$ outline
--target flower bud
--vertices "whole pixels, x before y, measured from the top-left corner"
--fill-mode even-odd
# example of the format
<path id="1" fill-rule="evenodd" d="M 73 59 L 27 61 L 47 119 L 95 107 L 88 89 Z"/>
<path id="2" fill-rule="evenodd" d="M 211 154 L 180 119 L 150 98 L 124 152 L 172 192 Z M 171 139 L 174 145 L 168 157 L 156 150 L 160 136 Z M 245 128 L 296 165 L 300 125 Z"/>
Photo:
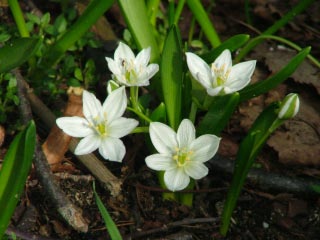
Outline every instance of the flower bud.
<path id="1" fill-rule="evenodd" d="M 300 103 L 298 95 L 299 94 L 291 93 L 285 97 L 280 106 L 280 109 L 278 114 L 278 118 L 281 119 L 285 120 L 286 119 L 292 118 L 296 115 L 299 110 Z"/>
<path id="2" fill-rule="evenodd" d="M 113 91 L 119 88 L 119 84 L 118 84 L 114 81 L 113 80 L 109 80 L 107 84 L 107 91 L 109 95 L 112 91 Z"/>

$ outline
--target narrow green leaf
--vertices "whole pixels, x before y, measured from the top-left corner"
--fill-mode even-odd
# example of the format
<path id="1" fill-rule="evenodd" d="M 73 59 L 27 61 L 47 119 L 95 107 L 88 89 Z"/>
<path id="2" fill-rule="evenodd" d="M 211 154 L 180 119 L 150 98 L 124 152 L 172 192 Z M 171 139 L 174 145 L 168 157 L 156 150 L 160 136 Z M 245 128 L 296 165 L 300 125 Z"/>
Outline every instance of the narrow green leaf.
<path id="1" fill-rule="evenodd" d="M 163 96 L 164 102 L 166 106 L 168 120 L 171 127 L 176 130 L 181 120 L 181 111 L 182 83 L 183 75 L 182 68 L 183 64 L 182 59 L 183 59 L 181 47 L 181 41 L 180 36 L 177 29 L 175 25 L 173 25 L 170 30 L 165 41 L 164 46 L 163 52 L 161 60 L 161 77 Z"/>
<path id="2" fill-rule="evenodd" d="M 232 214 L 248 173 L 254 162 L 256 157 L 262 148 L 267 139 L 275 130 L 278 127 L 285 121 L 278 119 L 278 115 L 277 111 L 279 107 L 279 103 L 274 103 L 276 104 L 272 104 L 263 111 L 256 120 L 250 130 L 248 134 L 241 143 L 239 149 L 236 160 L 234 172 L 231 185 L 229 189 L 226 201 L 224 207 L 222 217 L 222 225 L 220 229 L 221 234 L 225 236 L 228 230 Z"/>
<path id="3" fill-rule="evenodd" d="M 104 220 L 106 228 L 112 240 L 121 240 L 122 238 L 122 237 L 116 225 L 112 219 L 109 213 L 103 204 L 99 196 L 96 192 L 95 188 L 95 184 L 93 184 L 93 189 L 97 205 L 102 216 Z"/>
<path id="4" fill-rule="evenodd" d="M 234 93 L 234 94 L 222 96 L 215 97 L 207 112 L 203 118 L 200 122 L 197 128 L 197 134 L 200 135 L 207 134 L 211 134 L 220 135 L 220 133 L 225 127 L 228 122 L 228 120 L 231 116 L 238 105 L 239 101 L 239 93 Z"/>
<path id="5" fill-rule="evenodd" d="M 250 85 L 245 88 L 239 92 L 240 94 L 240 101 L 244 101 L 249 99 L 260 95 L 265 93 L 274 88 L 281 83 L 287 79 L 297 68 L 307 56 L 309 53 L 311 48 L 307 47 L 300 52 L 293 58 L 291 59 L 289 63 L 276 74 L 272 76 L 267 79 Z"/>
<path id="6" fill-rule="evenodd" d="M 211 43 L 212 47 L 216 47 L 220 45 L 220 39 L 213 25 L 200 1 L 201 0 L 187 0 L 188 5 L 202 29 L 210 43 Z"/>
<path id="7" fill-rule="evenodd" d="M 0 204 L 1 208 L 0 221 L 0 239 L 1 239 L 10 221 L 10 219 L 14 211 L 24 187 L 32 162 L 34 152 L 36 136 L 35 124 L 32 120 L 28 125 L 29 126 L 17 135 L 11 144 L 5 156 L 1 171 L 0 172 Z"/>
<path id="8" fill-rule="evenodd" d="M 153 29 L 148 16 L 146 5 L 144 0 L 118 0 L 119 5 L 128 27 L 137 45 L 140 50 L 144 48 L 151 47 L 151 53 L 150 62 L 158 62 L 160 57 L 158 46 L 153 33 Z"/>
<path id="9" fill-rule="evenodd" d="M 239 34 L 234 36 L 233 36 L 228 39 L 222 43 L 217 47 L 213 49 L 207 53 L 201 55 L 201 58 L 208 63 L 212 63 L 225 49 L 229 49 L 232 52 L 237 50 L 241 47 L 246 43 L 247 43 L 250 38 L 250 36 L 246 34 Z"/>
<path id="10" fill-rule="evenodd" d="M 40 40 L 36 38 L 20 38 L 9 41 L 8 41 L 6 45 L 1 48 L 0 49 L 0 73 L 7 72 L 14 68 L 18 67 L 29 59 L 37 50 L 40 45 Z"/>

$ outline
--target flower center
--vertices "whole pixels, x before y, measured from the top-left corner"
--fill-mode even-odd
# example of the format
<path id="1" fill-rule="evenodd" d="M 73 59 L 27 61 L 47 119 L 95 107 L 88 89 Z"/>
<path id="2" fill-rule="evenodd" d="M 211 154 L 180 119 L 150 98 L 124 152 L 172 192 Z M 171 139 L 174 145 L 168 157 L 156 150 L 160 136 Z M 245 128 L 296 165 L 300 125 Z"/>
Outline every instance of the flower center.
<path id="1" fill-rule="evenodd" d="M 91 122 L 91 126 L 97 133 L 98 134 L 102 137 L 107 136 L 108 132 L 108 131 L 105 118 L 97 116 L 98 117 L 92 118 Z"/>
<path id="2" fill-rule="evenodd" d="M 214 73 L 216 77 L 216 82 L 214 83 L 218 86 L 213 86 L 215 87 L 224 85 L 228 78 L 230 72 L 230 68 L 228 69 L 226 69 L 225 63 L 224 65 L 223 65 L 219 68 L 215 67 L 217 66 L 212 65 L 212 70 Z"/>
<path id="3" fill-rule="evenodd" d="M 129 60 L 129 61 L 125 59 L 122 59 L 121 65 L 122 65 L 124 72 L 125 79 L 130 83 L 132 84 L 136 83 L 138 74 L 137 73 L 135 69 L 135 66 L 133 60 Z"/>
<path id="4" fill-rule="evenodd" d="M 178 167 L 182 167 L 186 165 L 191 159 L 190 158 L 193 153 L 193 152 L 185 148 L 180 148 L 176 147 L 175 152 L 175 154 L 173 156 L 173 160 L 175 160 L 178 166 Z"/>

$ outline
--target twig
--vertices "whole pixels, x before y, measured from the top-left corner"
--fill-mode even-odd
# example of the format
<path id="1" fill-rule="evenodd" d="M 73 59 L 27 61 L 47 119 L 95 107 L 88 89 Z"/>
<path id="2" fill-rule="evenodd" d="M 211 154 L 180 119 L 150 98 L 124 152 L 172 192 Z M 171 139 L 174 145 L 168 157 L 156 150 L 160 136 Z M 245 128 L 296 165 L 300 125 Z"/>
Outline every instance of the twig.
<path id="1" fill-rule="evenodd" d="M 156 234 L 161 232 L 165 232 L 173 228 L 182 227 L 183 225 L 187 225 L 203 223 L 206 223 L 217 222 L 221 220 L 218 218 L 194 218 L 192 219 L 184 219 L 180 221 L 173 222 L 162 226 L 163 227 L 157 228 L 155 228 L 150 230 L 138 232 L 131 234 L 129 234 L 131 235 L 123 238 L 126 239 L 135 239 L 148 236 L 149 235 Z"/>
<path id="2" fill-rule="evenodd" d="M 46 158 L 43 152 L 40 144 L 38 140 L 36 140 L 35 154 L 34 161 L 36 172 L 40 181 L 44 187 L 45 191 L 49 195 L 50 199 L 56 207 L 61 216 L 75 229 L 82 232 L 88 232 L 88 224 L 82 216 L 82 210 L 77 207 L 65 196 L 64 192 L 60 189 L 58 184 L 55 180 L 53 174 L 51 173 L 49 165 L 47 163 Z M 32 118 L 31 108 L 28 101 L 26 97 L 26 90 L 23 78 L 18 70 L 12 70 L 17 79 L 17 83 L 18 93 L 20 101 L 20 105 L 19 105 L 23 120 L 25 124 L 29 122 Z"/>
<path id="3" fill-rule="evenodd" d="M 320 180 L 311 179 L 307 179 L 299 177 L 291 177 L 274 173 L 268 172 L 264 170 L 260 169 L 251 169 L 247 177 L 250 183 L 257 185 L 261 189 L 267 191 L 281 192 L 285 192 L 294 194 L 306 197 L 319 195 L 320 194 L 314 191 L 313 186 L 316 185 L 320 186 Z M 234 161 L 231 160 L 218 155 L 217 154 L 214 158 L 208 161 L 208 165 L 209 169 L 213 169 L 214 172 L 221 171 L 229 174 L 233 174 L 234 165 Z"/>
<path id="4" fill-rule="evenodd" d="M 88 154 L 86 155 L 77 155 L 78 160 L 87 167 L 94 176 L 107 188 L 114 197 L 118 196 L 121 190 L 122 181 L 112 174 L 100 160 L 93 154 Z M 31 89 L 29 89 L 27 96 L 30 102 L 32 109 L 39 118 L 45 123 L 48 128 L 52 128 L 55 124 L 56 117 L 40 99 L 35 95 Z M 69 148 L 70 151 L 73 152 L 78 143 L 78 140 L 73 138 L 70 143 Z"/>

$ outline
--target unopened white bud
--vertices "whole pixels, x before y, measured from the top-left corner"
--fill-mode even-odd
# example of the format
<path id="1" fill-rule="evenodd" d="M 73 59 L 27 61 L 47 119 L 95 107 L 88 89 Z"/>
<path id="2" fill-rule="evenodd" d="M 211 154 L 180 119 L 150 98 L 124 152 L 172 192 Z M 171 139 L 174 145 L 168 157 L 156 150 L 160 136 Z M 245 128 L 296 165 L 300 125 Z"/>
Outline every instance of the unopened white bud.
<path id="1" fill-rule="evenodd" d="M 280 106 L 280 109 L 278 114 L 278 118 L 281 119 L 287 119 L 292 118 L 296 115 L 299 110 L 300 105 L 300 101 L 298 95 L 299 94 L 291 93 L 285 97 Z"/>

